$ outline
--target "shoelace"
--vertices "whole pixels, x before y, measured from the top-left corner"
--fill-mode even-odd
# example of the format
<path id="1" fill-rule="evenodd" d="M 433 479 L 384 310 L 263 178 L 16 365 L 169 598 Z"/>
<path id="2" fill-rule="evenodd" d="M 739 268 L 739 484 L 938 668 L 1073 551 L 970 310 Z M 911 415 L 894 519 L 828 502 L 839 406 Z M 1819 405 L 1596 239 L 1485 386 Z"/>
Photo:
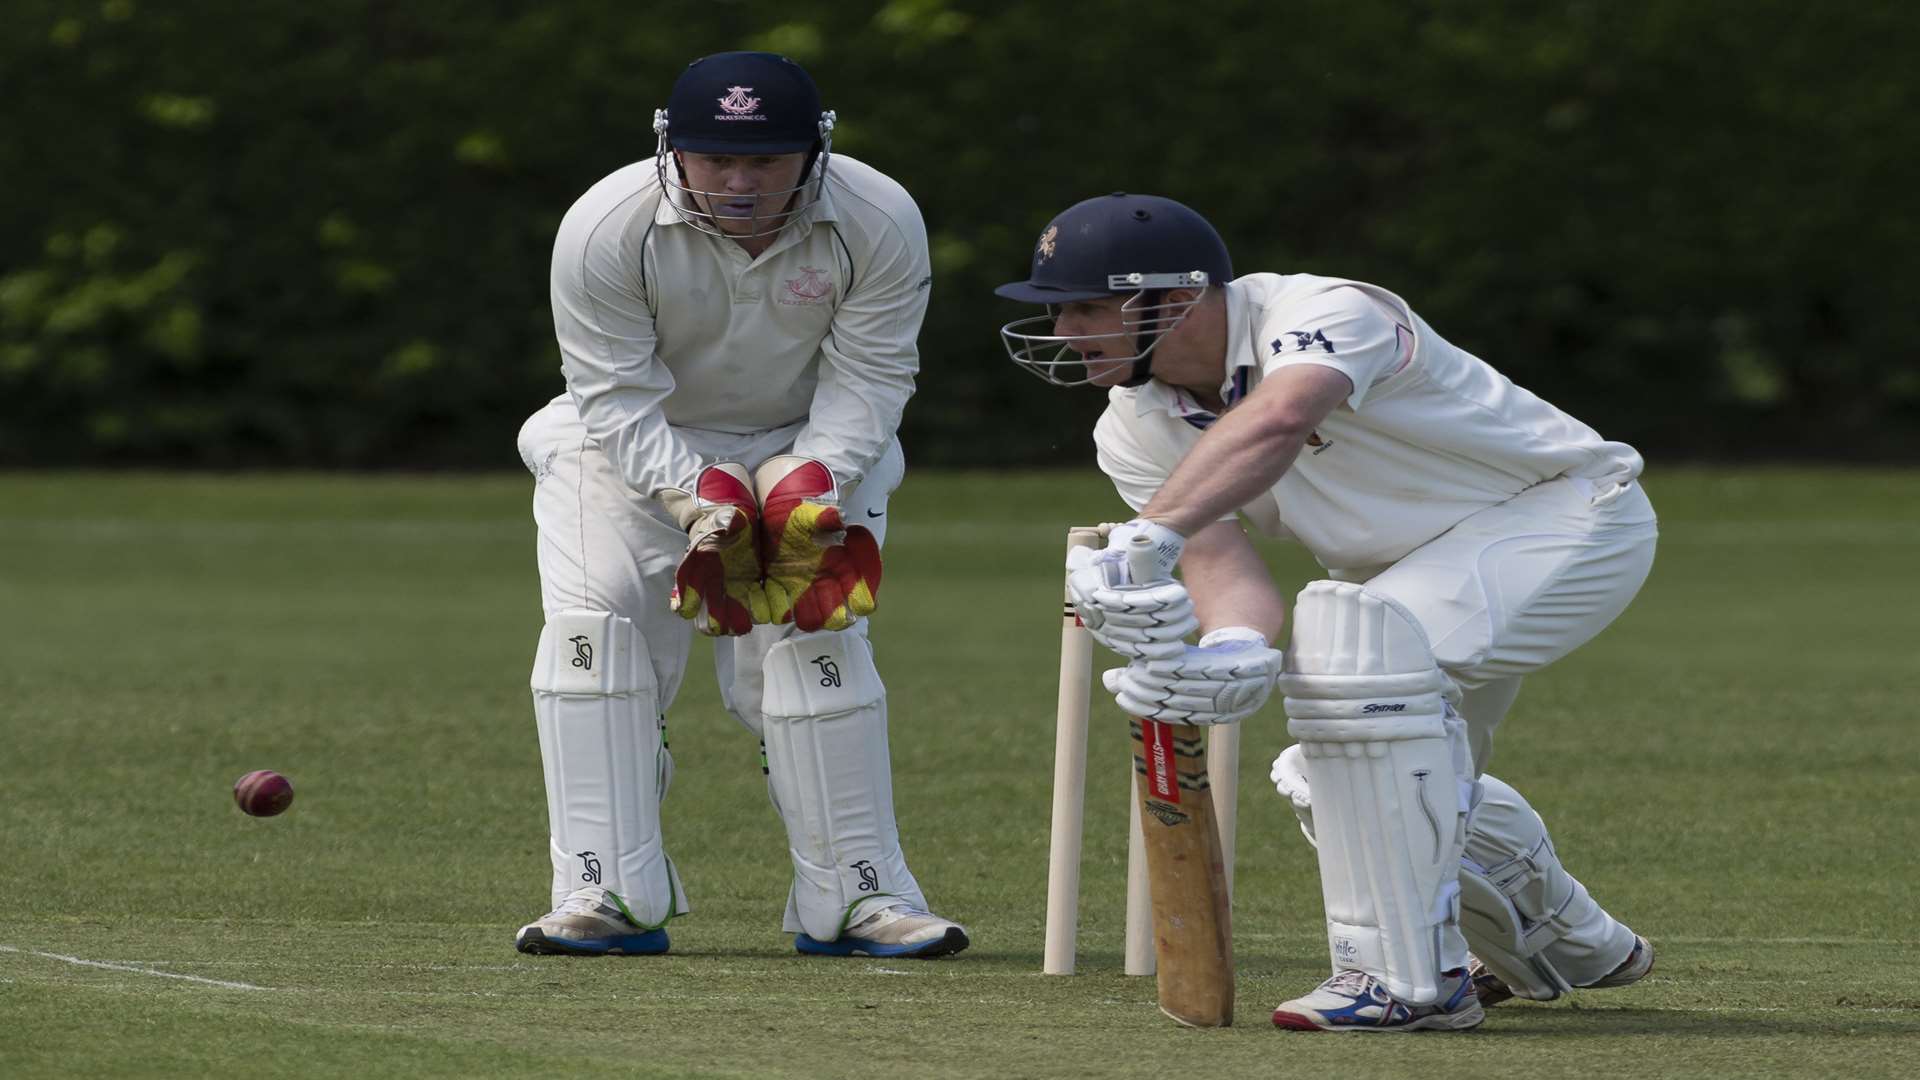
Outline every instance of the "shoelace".
<path id="1" fill-rule="evenodd" d="M 554 911 L 554 915 L 581 914 L 596 914 L 606 906 L 597 898 L 579 894 L 570 894 Z"/>
<path id="2" fill-rule="evenodd" d="M 1354 996 L 1361 996 L 1369 994 L 1372 977 L 1362 971 L 1348 969 L 1335 974 L 1324 983 L 1322 988 Z"/>
<path id="3" fill-rule="evenodd" d="M 894 921 L 885 917 L 892 915 L 895 919 L 916 916 L 925 916 L 932 917 L 932 912 L 906 907 L 888 907 L 875 912 L 850 929 L 855 930 L 872 925 L 876 930 L 880 923 Z"/>

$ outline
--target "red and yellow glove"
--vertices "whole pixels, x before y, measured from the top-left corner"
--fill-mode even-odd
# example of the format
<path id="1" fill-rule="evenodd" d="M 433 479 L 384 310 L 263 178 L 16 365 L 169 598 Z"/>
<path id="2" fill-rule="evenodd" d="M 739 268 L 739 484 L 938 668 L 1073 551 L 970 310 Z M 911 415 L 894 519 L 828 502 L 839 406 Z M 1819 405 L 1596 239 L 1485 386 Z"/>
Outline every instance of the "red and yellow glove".
<path id="1" fill-rule="evenodd" d="M 758 591 L 762 573 L 759 549 L 758 509 L 747 470 L 737 463 L 724 462 L 704 467 L 695 477 L 692 491 L 675 488 L 662 489 L 657 497 L 689 534 L 689 544 L 677 569 L 669 607 L 683 618 L 693 621 L 701 632 L 710 636 L 743 635 L 753 626 L 751 595 Z"/>
<path id="2" fill-rule="evenodd" d="M 830 470 L 817 460 L 793 455 L 771 457 L 754 472 L 754 484 L 761 506 L 761 554 L 765 578 L 752 603 L 754 622 L 793 623 L 802 631 L 841 630 L 874 611 L 882 571 L 878 545 L 868 528 L 845 525 L 840 514 L 838 485 Z"/>

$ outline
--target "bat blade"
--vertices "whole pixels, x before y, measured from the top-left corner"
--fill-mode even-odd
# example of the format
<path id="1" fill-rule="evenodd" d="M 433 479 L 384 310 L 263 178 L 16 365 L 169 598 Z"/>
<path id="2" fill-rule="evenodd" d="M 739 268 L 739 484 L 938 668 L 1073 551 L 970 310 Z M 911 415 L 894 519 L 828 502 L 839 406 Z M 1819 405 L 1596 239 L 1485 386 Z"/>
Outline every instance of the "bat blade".
<path id="1" fill-rule="evenodd" d="M 1225 1027 L 1233 1022 L 1234 983 L 1229 900 L 1200 727 L 1131 718 L 1136 772 L 1140 774 L 1140 806 L 1153 915 L 1159 1003 L 1163 1012 L 1180 1024 L 1197 1027 Z"/>

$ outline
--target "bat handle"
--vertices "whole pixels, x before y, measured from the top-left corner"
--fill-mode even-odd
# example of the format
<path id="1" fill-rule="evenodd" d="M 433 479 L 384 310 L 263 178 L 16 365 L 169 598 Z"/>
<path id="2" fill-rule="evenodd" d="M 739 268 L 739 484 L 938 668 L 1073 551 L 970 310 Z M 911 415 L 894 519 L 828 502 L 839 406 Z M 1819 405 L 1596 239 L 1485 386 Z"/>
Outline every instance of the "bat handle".
<path id="1" fill-rule="evenodd" d="M 1137 534 L 1130 538 L 1127 554 L 1130 581 L 1136 585 L 1145 585 L 1159 579 L 1160 575 L 1154 542 L 1144 534 Z"/>

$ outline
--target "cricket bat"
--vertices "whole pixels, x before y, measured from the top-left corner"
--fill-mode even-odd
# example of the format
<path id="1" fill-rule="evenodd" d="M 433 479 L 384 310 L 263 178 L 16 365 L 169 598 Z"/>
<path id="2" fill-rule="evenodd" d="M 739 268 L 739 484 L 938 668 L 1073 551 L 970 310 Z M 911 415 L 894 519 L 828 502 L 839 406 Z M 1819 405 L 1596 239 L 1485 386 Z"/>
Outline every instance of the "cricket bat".
<path id="1" fill-rule="evenodd" d="M 1234 993 L 1229 894 L 1209 780 L 1202 728 L 1133 717 L 1131 723 L 1153 924 L 1159 1004 L 1163 1013 L 1184 1026 L 1224 1027 L 1232 1024 Z M 1130 577 L 1141 584 L 1156 576 L 1150 540 L 1137 536 L 1129 553 Z"/>

